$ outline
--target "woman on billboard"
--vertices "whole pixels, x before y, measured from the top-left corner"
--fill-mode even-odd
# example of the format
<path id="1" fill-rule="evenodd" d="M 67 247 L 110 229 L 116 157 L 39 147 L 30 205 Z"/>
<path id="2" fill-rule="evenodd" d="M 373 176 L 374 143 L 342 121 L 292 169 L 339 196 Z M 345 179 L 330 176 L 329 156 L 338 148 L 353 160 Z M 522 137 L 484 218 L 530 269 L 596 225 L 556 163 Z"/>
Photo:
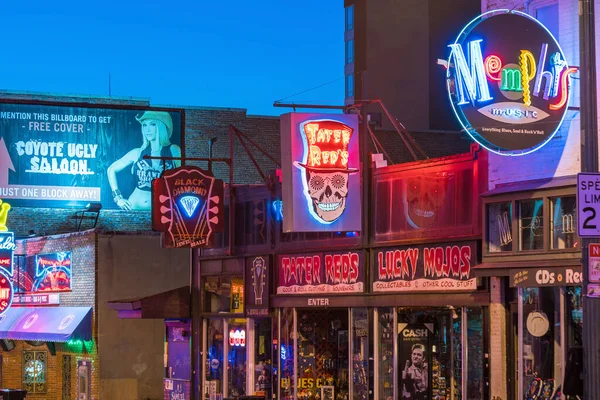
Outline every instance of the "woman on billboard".
<path id="1" fill-rule="evenodd" d="M 110 165 L 107 171 L 108 180 L 111 188 L 114 201 L 122 210 L 149 210 L 151 206 L 151 188 L 152 180 L 159 177 L 165 169 L 169 169 L 181 166 L 181 160 L 143 159 L 146 155 L 157 157 L 181 157 L 181 148 L 170 142 L 173 129 L 173 122 L 168 112 L 156 111 L 146 111 L 141 117 L 136 119 L 141 125 L 143 141 L 141 147 L 133 149 Z M 117 173 L 130 166 L 135 179 L 136 187 L 128 198 L 124 197 L 119 189 L 117 177 Z"/>

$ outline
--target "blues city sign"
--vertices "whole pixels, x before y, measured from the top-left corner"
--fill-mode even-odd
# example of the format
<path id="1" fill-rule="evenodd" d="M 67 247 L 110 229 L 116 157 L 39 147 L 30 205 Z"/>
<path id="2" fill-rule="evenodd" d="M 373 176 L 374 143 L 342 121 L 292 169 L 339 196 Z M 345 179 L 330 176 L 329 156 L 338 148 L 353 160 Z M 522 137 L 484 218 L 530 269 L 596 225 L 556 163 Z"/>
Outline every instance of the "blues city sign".
<path id="1" fill-rule="evenodd" d="M 524 155 L 541 148 L 554 136 L 562 123 L 568 107 L 569 91 L 569 77 L 578 69 L 569 67 L 559 43 L 545 26 L 531 16 L 517 11 L 497 10 L 485 13 L 471 21 L 460 33 L 454 43 L 449 46 L 451 50 L 447 66 L 447 90 L 454 111 L 462 126 L 473 139 L 492 152 L 503 155 Z"/>

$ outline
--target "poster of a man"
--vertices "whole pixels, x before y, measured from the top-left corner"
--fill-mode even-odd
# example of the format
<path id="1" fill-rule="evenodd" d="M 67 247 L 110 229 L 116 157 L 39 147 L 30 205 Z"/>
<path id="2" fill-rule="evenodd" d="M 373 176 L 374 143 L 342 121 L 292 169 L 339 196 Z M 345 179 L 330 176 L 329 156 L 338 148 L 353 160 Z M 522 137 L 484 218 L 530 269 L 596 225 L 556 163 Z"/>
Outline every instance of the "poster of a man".
<path id="1" fill-rule="evenodd" d="M 426 358 L 426 349 L 424 345 L 420 343 L 412 345 L 410 359 L 406 359 L 404 367 L 402 371 L 402 400 L 425 400 L 427 397 L 429 378 L 428 364 Z"/>

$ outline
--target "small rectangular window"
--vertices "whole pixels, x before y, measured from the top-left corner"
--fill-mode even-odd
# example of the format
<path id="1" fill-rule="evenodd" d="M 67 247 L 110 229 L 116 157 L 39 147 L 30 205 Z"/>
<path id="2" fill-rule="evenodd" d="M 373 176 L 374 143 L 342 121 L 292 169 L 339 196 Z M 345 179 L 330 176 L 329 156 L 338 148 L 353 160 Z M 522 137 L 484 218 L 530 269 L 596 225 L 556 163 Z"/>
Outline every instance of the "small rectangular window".
<path id="1" fill-rule="evenodd" d="M 346 98 L 355 96 L 354 95 L 354 75 L 352 74 L 348 74 L 350 75 L 346 75 Z"/>
<path id="2" fill-rule="evenodd" d="M 512 234 L 512 202 L 503 202 L 501 203 L 488 204 L 486 208 L 487 224 L 487 231 L 488 253 L 512 251 L 512 245 L 513 241 Z"/>
<path id="3" fill-rule="evenodd" d="M 544 248 L 543 234 L 544 232 L 543 219 L 543 199 L 536 199 L 534 200 L 525 200 L 519 202 L 519 215 L 520 249 L 524 251 L 531 250 L 540 250 Z"/>
<path id="4" fill-rule="evenodd" d="M 345 9 L 346 11 L 345 17 L 346 27 L 346 31 L 348 31 L 354 29 L 354 5 L 351 5 Z"/>
<path id="5" fill-rule="evenodd" d="M 346 64 L 350 64 L 350 63 L 354 62 L 354 40 L 348 40 L 346 43 Z"/>
<path id="6" fill-rule="evenodd" d="M 23 389 L 27 391 L 28 394 L 39 393 L 46 393 L 47 391 L 46 381 L 47 371 L 47 351 L 23 351 L 22 365 L 23 369 L 22 373 L 23 385 Z"/>
<path id="7" fill-rule="evenodd" d="M 551 232 L 552 237 L 551 242 L 552 249 L 561 249 L 578 248 L 580 240 L 577 234 L 577 223 L 576 200 L 575 196 L 562 197 L 551 199 L 551 212 L 550 216 Z"/>
<path id="8" fill-rule="evenodd" d="M 558 39 L 559 18 L 559 14 L 558 3 L 547 5 L 538 7 L 535 11 L 535 18 L 539 21 Z"/>

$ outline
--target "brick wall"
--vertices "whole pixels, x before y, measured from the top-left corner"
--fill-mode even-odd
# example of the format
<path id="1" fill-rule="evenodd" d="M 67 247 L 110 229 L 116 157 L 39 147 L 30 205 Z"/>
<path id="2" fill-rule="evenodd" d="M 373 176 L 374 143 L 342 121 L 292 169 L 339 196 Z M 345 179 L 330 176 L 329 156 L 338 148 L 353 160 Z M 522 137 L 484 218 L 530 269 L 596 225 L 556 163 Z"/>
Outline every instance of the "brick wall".
<path id="1" fill-rule="evenodd" d="M 84 232 L 30 239 L 17 241 L 17 249 L 14 254 L 30 255 L 68 251 L 72 251 L 72 293 L 60 293 L 60 306 L 93 307 L 93 319 L 92 323 L 93 341 L 84 345 L 56 343 L 56 354 L 52 356 L 45 345 L 35 346 L 23 341 L 15 341 L 16 347 L 8 352 L 0 350 L 3 357 L 2 374 L 2 386 L 8 388 L 22 388 L 22 365 L 23 351 L 27 350 L 42 351 L 48 351 L 47 366 L 47 394 L 28 394 L 27 399 L 39 400 L 54 399 L 58 400 L 62 399 L 62 355 L 72 355 L 71 376 L 71 398 L 76 400 L 77 380 L 77 360 L 90 360 L 92 364 L 91 377 L 91 392 L 93 400 L 97 400 L 99 396 L 98 363 L 97 305 L 96 292 L 96 259 L 97 255 L 96 234 L 92 231 Z"/>

